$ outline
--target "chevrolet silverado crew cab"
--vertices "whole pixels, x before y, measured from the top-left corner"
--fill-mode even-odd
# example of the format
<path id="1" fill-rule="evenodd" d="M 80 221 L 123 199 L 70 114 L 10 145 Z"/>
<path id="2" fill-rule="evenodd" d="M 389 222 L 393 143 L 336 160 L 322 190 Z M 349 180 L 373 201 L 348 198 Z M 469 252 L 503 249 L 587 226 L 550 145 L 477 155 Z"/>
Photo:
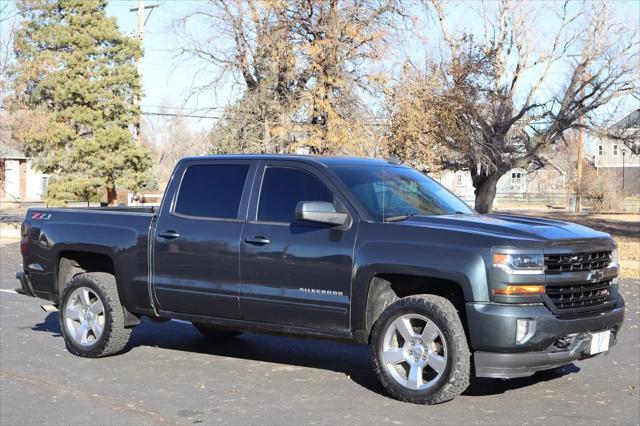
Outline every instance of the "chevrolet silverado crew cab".
<path id="1" fill-rule="evenodd" d="M 609 235 L 572 223 L 500 214 L 481 215 L 430 178 L 409 167 L 380 159 L 271 155 L 240 155 L 186 158 L 178 162 L 159 208 L 92 208 L 30 209 L 22 226 L 21 250 L 24 270 L 18 273 L 21 293 L 49 300 L 59 309 L 60 327 L 69 352 L 84 357 L 102 357 L 123 351 L 132 330 L 144 315 L 155 321 L 175 319 L 190 321 L 206 338 L 223 339 L 248 331 L 334 339 L 370 344 L 374 372 L 392 397 L 409 402 L 433 404 L 449 400 L 466 390 L 472 373 L 479 377 L 510 378 L 527 376 L 610 350 L 623 323 L 624 303 L 616 280 L 619 270 L 616 245 Z"/>

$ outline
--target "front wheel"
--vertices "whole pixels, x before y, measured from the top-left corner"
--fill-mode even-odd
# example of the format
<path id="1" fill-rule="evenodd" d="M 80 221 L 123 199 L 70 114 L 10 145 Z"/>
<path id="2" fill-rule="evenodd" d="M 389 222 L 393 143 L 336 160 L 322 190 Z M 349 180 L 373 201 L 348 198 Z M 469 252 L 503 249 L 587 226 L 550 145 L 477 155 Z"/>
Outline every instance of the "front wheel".
<path id="1" fill-rule="evenodd" d="M 463 327 L 455 308 L 447 299 L 432 295 L 417 295 L 401 299 L 388 307 L 374 325 L 371 341 L 372 355 L 375 371 L 379 379 L 387 391 L 397 399 L 408 402 L 424 404 L 435 404 L 451 400 L 463 392 L 469 386 L 470 370 L 470 354 Z"/>

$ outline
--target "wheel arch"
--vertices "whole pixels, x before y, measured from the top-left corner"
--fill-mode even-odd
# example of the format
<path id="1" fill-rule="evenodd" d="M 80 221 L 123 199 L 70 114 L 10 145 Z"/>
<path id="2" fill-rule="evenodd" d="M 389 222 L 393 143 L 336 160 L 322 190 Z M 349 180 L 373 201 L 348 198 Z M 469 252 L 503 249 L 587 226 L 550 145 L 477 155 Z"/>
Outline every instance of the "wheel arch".
<path id="1" fill-rule="evenodd" d="M 132 326 L 138 325 L 140 321 L 139 317 L 128 310 L 126 306 L 126 300 L 123 296 L 125 293 L 122 288 L 123 284 L 119 278 L 116 268 L 116 264 L 111 254 L 107 250 L 93 249 L 83 250 L 63 250 L 58 253 L 56 265 L 55 282 L 55 290 L 59 301 L 62 302 L 62 294 L 65 284 L 78 275 L 85 273 L 92 273 L 99 272 L 109 274 L 113 276 L 116 284 L 116 288 L 125 316 L 125 326 Z"/>
<path id="2" fill-rule="evenodd" d="M 66 283 L 78 274 L 93 272 L 103 272 L 112 274 L 117 280 L 117 276 L 113 259 L 109 254 L 99 251 L 79 250 L 63 250 L 58 253 L 56 265 L 55 284 L 56 294 L 60 297 Z"/>
<path id="3" fill-rule="evenodd" d="M 471 300 L 472 292 L 470 286 L 452 276 L 444 276 L 440 274 L 421 273 L 416 271 L 399 271 L 394 269 L 387 272 L 378 272 L 372 275 L 368 283 L 366 295 L 366 301 L 360 321 L 361 333 L 358 333 L 358 340 L 368 343 L 374 323 L 389 305 L 402 298 L 413 295 L 422 294 L 430 294 L 443 297 L 450 301 L 456 308 L 466 329 L 465 311 L 464 305 L 467 300 Z"/>

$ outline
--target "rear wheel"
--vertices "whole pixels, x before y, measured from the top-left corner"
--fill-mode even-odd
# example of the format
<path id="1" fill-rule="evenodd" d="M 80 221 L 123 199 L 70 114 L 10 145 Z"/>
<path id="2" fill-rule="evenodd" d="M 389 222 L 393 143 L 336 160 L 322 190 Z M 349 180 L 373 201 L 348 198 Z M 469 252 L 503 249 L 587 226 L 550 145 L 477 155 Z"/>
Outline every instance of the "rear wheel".
<path id="1" fill-rule="evenodd" d="M 60 309 L 60 325 L 67 349 L 73 354 L 84 357 L 101 357 L 115 354 L 121 352 L 128 342 L 132 330 L 124 326 L 125 319 L 123 308 L 120 302 L 114 276 L 107 273 L 84 273 L 76 276 L 66 284 L 62 294 Z"/>
<path id="2" fill-rule="evenodd" d="M 211 339 L 215 339 L 219 340 L 230 339 L 236 337 L 242 333 L 237 331 L 221 329 L 207 324 L 202 323 L 192 322 L 193 326 L 205 337 Z"/>
<path id="3" fill-rule="evenodd" d="M 468 387 L 470 374 L 470 354 L 462 324 L 455 308 L 449 301 L 439 296 L 427 295 L 417 295 L 401 299 L 388 307 L 374 325 L 371 342 L 373 363 L 378 378 L 390 394 L 397 399 L 408 402 L 426 404 L 436 404 L 453 399 Z"/>

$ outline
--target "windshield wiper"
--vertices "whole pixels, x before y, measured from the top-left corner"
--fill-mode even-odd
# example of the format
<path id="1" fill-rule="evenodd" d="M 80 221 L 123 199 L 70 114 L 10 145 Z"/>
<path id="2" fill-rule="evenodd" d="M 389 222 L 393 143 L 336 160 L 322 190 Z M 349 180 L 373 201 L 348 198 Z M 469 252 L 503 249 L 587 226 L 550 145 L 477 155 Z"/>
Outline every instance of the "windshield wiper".
<path id="1" fill-rule="evenodd" d="M 412 216 L 413 216 L 417 215 L 415 213 L 411 213 L 409 214 L 393 216 L 388 217 L 383 219 L 384 222 L 393 222 L 405 220 Z"/>

